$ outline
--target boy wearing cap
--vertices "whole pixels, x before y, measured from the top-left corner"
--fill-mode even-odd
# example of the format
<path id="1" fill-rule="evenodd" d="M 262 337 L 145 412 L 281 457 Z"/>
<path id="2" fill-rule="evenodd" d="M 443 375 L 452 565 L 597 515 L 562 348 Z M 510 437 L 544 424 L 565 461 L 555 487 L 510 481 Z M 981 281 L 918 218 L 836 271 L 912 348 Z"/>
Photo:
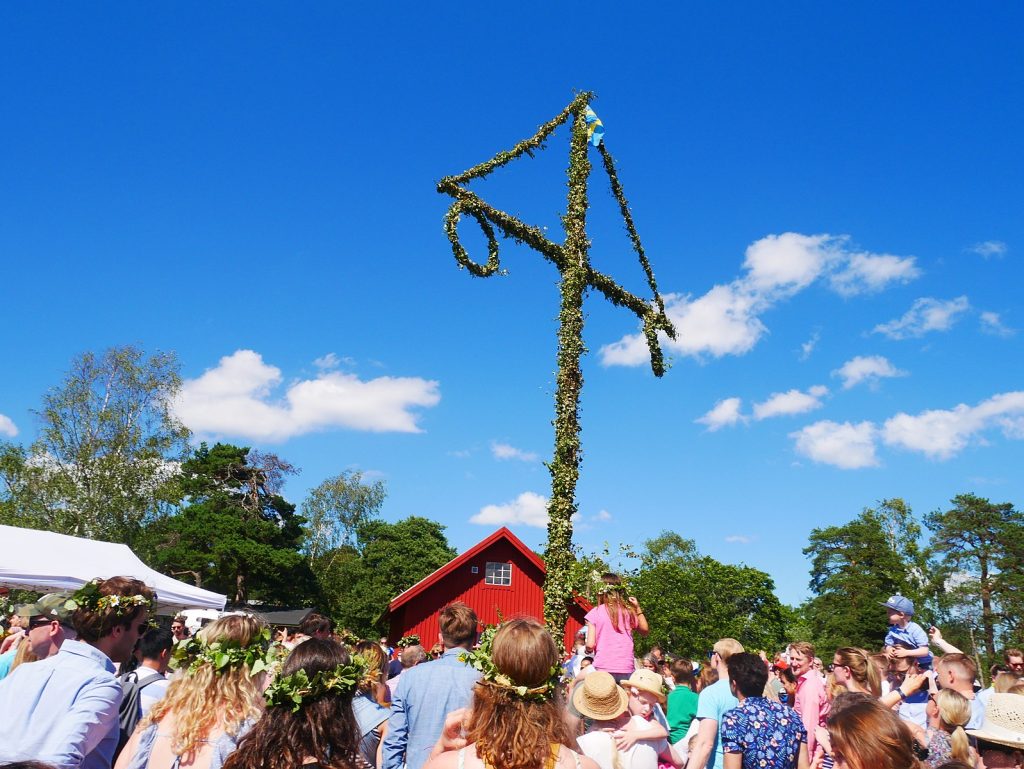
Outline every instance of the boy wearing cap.
<path id="1" fill-rule="evenodd" d="M 916 657 L 920 667 L 925 670 L 931 665 L 932 657 L 930 653 L 928 636 L 920 625 L 910 620 L 914 613 L 914 606 L 912 600 L 900 595 L 894 595 L 881 605 L 888 609 L 888 618 L 890 625 L 884 641 L 889 658 Z M 903 642 L 905 648 L 901 648 L 896 644 Z"/>

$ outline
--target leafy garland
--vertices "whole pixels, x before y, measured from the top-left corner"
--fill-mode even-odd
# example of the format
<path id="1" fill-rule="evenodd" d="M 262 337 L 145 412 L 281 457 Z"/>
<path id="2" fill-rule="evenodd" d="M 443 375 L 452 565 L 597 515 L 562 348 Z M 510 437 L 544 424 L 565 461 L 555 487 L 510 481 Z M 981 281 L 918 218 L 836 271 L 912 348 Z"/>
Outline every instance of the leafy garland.
<path id="1" fill-rule="evenodd" d="M 512 696 L 526 701 L 545 702 L 551 699 L 558 689 L 561 677 L 561 668 L 557 665 L 550 668 L 548 682 L 536 687 L 529 687 L 517 684 L 508 676 L 498 670 L 493 661 L 492 655 L 493 639 L 498 626 L 488 626 L 480 635 L 478 646 L 475 650 L 462 652 L 458 655 L 460 660 L 481 673 L 483 684 L 505 691 Z"/>
<path id="2" fill-rule="evenodd" d="M 141 606 L 148 611 L 152 613 L 154 601 L 141 594 L 129 595 L 102 595 L 98 589 L 102 579 L 96 578 L 82 585 L 64 604 L 64 608 L 70 611 L 82 609 L 98 613 L 110 610 L 118 617 L 129 614 Z"/>
<path id="3" fill-rule="evenodd" d="M 553 457 L 548 466 L 552 482 L 545 564 L 546 568 L 544 615 L 551 636 L 561 645 L 571 597 L 572 539 L 572 517 L 576 512 L 575 493 L 582 453 L 580 438 L 579 405 L 583 382 L 580 360 L 586 349 L 583 343 L 583 299 L 589 289 L 595 289 L 614 305 L 628 308 L 641 322 L 650 355 L 653 374 L 663 376 L 665 364 L 658 336 L 661 331 L 674 340 L 675 330 L 667 315 L 651 267 L 641 243 L 613 159 L 603 142 L 603 132 L 588 130 L 588 111 L 592 128 L 598 121 L 589 106 L 594 94 L 583 91 L 554 119 L 540 126 L 531 137 L 460 174 L 441 178 L 436 190 L 455 199 L 444 218 L 444 228 L 457 263 L 478 278 L 501 273 L 497 232 L 539 252 L 559 270 L 561 299 L 558 336 Z M 474 179 L 481 179 L 518 158 L 544 148 L 552 132 L 572 119 L 569 156 L 567 208 L 562 220 L 566 239 L 559 245 L 548 239 L 542 231 L 490 205 L 464 186 Z M 628 233 L 654 298 L 649 301 L 632 294 L 590 265 L 586 220 L 588 204 L 588 180 L 591 169 L 587 143 L 596 144 Z M 471 259 L 459 240 L 458 225 L 464 213 L 476 219 L 487 241 L 487 260 L 482 264 Z"/>
<path id="4" fill-rule="evenodd" d="M 369 663 L 360 655 L 353 655 L 349 664 L 339 665 L 331 671 L 318 671 L 311 679 L 303 668 L 290 675 L 276 678 L 263 693 L 268 707 L 287 706 L 296 714 L 304 703 L 329 694 L 342 694 L 354 692 L 357 688 L 369 669 Z"/>
<path id="5" fill-rule="evenodd" d="M 421 644 L 420 636 L 416 634 L 409 634 L 411 635 L 404 636 L 398 640 L 397 645 L 400 648 L 405 648 L 407 647 Z"/>
<path id="6" fill-rule="evenodd" d="M 284 648 L 277 644 L 270 644 L 270 629 L 265 627 L 250 644 L 244 646 L 236 641 L 215 641 L 209 644 L 196 635 L 177 644 L 172 653 L 172 667 L 176 670 L 187 669 L 188 674 L 193 674 L 204 664 L 211 664 L 214 672 L 219 673 L 229 668 L 244 664 L 248 666 L 250 677 L 273 668 Z"/>

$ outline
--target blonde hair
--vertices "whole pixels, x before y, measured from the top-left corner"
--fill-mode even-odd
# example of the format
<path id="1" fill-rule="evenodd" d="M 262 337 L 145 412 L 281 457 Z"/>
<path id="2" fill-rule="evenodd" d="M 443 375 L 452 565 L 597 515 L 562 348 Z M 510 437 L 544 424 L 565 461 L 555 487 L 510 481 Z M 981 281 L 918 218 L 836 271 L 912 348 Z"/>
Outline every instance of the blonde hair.
<path id="1" fill-rule="evenodd" d="M 180 756 L 183 764 L 191 763 L 197 745 L 217 728 L 234 737 L 246 721 L 258 719 L 263 711 L 262 676 L 251 677 L 247 663 L 228 666 L 216 672 L 211 662 L 205 662 L 193 673 L 182 672 L 171 683 L 164 697 L 157 701 L 139 725 L 143 728 L 159 723 L 169 712 L 175 715 L 175 730 L 171 740 L 171 749 Z M 246 646 L 256 641 L 264 626 L 258 619 L 247 615 L 231 615 L 214 621 L 198 632 L 197 637 L 204 643 L 227 641 Z"/>
<path id="2" fill-rule="evenodd" d="M 390 707 L 390 701 L 387 695 L 385 680 L 388 663 L 388 659 L 379 644 L 369 641 L 359 641 L 355 646 L 354 652 L 365 660 L 368 665 L 365 675 L 358 685 L 359 692 L 369 696 L 381 706 Z"/>
<path id="3" fill-rule="evenodd" d="M 877 697 L 881 697 L 881 676 L 878 667 L 872 663 L 869 653 L 863 649 L 855 647 L 842 647 L 837 649 L 834 656 L 840 659 L 840 665 L 849 669 L 852 679 L 860 689 Z"/>
<path id="4" fill-rule="evenodd" d="M 970 702 L 961 694 L 951 689 L 943 689 L 938 692 L 935 700 L 941 722 L 945 730 L 950 734 L 951 754 L 954 759 L 971 763 L 971 751 L 968 737 L 964 728 L 970 720 L 972 713 Z"/>
<path id="5" fill-rule="evenodd" d="M 729 638 L 723 638 L 716 642 L 713 647 L 713 651 L 717 653 L 723 662 L 727 662 L 732 655 L 745 652 L 743 645 L 735 639 Z"/>
<path id="6" fill-rule="evenodd" d="M 33 651 L 27 635 L 18 646 L 14 658 L 8 671 L 8 674 L 12 673 L 18 667 L 23 664 L 38 661 L 39 657 Z"/>

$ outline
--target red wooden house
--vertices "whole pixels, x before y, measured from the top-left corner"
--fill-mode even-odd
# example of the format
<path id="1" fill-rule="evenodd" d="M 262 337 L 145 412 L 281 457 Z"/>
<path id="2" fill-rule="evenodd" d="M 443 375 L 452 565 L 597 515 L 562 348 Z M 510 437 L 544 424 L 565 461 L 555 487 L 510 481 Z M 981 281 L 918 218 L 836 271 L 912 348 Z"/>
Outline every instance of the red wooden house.
<path id="1" fill-rule="evenodd" d="M 534 616 L 543 622 L 543 587 L 545 568 L 543 561 L 506 527 L 502 527 L 482 541 L 391 600 L 385 616 L 389 619 L 388 641 L 392 644 L 403 636 L 417 634 L 427 649 L 437 642 L 439 630 L 437 615 L 440 609 L 454 601 L 461 601 L 472 607 L 483 625 L 498 624 L 499 616 L 506 619 L 522 615 Z M 565 630 L 567 649 L 577 632 L 584 624 L 584 615 L 591 608 L 584 599 L 578 598 L 571 604 Z"/>

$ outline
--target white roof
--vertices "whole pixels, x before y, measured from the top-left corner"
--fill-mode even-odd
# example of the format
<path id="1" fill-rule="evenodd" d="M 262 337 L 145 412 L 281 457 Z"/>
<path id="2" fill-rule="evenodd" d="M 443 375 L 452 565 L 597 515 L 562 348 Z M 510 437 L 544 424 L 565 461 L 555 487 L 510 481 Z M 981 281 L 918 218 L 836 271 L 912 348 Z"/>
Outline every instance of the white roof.
<path id="1" fill-rule="evenodd" d="M 140 579 L 158 593 L 157 612 L 170 615 L 185 608 L 205 608 L 222 610 L 226 602 L 226 596 L 192 586 L 160 573 L 144 564 L 127 545 L 91 540 L 50 532 L 0 525 L 0 586 L 46 592 L 76 589 L 91 579 L 124 576 Z"/>

